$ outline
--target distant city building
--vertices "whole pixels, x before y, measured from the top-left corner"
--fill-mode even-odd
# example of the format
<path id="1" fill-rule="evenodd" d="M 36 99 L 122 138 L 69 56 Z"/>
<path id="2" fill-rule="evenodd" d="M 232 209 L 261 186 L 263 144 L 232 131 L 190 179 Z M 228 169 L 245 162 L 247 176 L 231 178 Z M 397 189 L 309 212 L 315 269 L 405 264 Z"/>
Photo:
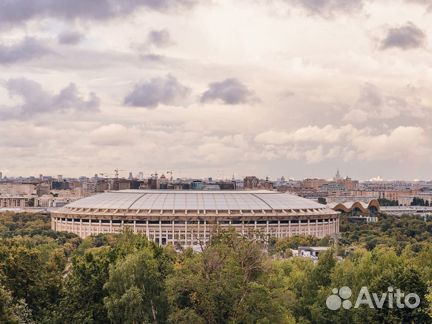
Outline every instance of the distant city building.
<path id="1" fill-rule="evenodd" d="M 25 208 L 31 206 L 33 206 L 34 198 L 30 196 L 14 196 L 8 197 L 4 196 L 0 196 L 0 208 Z"/>
<path id="2" fill-rule="evenodd" d="M 253 176 L 248 176 L 244 178 L 244 189 L 254 189 L 258 188 L 259 180 L 257 177 Z"/>
<path id="3" fill-rule="evenodd" d="M 328 183 L 328 181 L 324 179 L 304 179 L 302 183 L 304 188 L 317 190 L 322 186 L 327 183 Z"/>

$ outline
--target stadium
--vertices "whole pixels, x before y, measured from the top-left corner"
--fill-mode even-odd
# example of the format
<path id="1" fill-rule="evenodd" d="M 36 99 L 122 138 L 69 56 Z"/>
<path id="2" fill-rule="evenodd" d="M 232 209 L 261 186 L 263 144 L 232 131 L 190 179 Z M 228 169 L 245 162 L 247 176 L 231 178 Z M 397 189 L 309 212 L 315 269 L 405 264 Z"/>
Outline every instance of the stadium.
<path id="1" fill-rule="evenodd" d="M 51 214 L 52 230 L 72 232 L 83 238 L 102 233 L 117 233 L 127 228 L 136 233 L 141 233 L 160 245 L 170 244 L 185 246 L 203 245 L 207 242 L 215 228 L 232 228 L 244 235 L 260 233 L 267 237 L 281 238 L 296 235 L 312 235 L 318 237 L 337 234 L 339 230 L 339 213 L 313 201 L 289 194 L 270 191 L 178 191 L 156 190 L 125 190 L 114 192 L 108 192 L 81 199 L 67 205 Z"/>

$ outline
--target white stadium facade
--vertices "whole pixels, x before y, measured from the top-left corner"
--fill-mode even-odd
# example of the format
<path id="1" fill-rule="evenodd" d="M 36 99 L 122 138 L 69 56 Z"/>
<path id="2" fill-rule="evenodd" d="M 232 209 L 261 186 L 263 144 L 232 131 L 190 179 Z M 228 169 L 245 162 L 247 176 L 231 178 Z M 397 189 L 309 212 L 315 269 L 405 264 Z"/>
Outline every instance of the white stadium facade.
<path id="1" fill-rule="evenodd" d="M 114 192 L 108 192 L 81 199 L 51 213 L 52 230 L 76 233 L 82 238 L 103 233 L 118 233 L 127 228 L 136 233 L 141 233 L 160 245 L 170 244 L 185 246 L 192 246 L 206 243 L 215 228 L 233 228 L 244 235 L 260 233 L 265 236 L 279 238 L 297 235 L 312 235 L 318 237 L 331 236 L 339 233 L 339 213 L 313 201 L 285 193 L 270 191 L 178 191 L 156 190 L 125 190 Z"/>

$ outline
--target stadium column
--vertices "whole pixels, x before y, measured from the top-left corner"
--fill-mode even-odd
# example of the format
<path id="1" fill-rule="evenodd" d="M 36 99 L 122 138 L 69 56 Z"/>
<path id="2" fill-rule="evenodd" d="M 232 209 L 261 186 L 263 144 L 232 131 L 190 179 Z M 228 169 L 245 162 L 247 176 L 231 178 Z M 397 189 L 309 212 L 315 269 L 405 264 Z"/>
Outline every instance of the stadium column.
<path id="1" fill-rule="evenodd" d="M 288 237 L 292 236 L 291 235 L 291 220 L 288 220 Z"/>
<path id="2" fill-rule="evenodd" d="M 150 221 L 146 220 L 146 235 L 147 239 L 150 239 L 149 232 L 149 222 Z"/>
<path id="3" fill-rule="evenodd" d="M 208 243 L 207 242 L 207 222 L 208 221 L 204 220 L 204 244 Z"/>
<path id="4" fill-rule="evenodd" d="M 280 220 L 276 221 L 278 222 L 277 225 L 277 230 L 276 237 L 279 238 L 281 237 L 281 233 L 280 230 L 281 232 L 280 224 Z"/>
<path id="5" fill-rule="evenodd" d="M 308 219 L 307 222 L 307 230 L 309 236 L 311 234 L 310 227 L 310 219 Z"/>
<path id="6" fill-rule="evenodd" d="M 159 244 L 161 247 L 162 243 L 162 224 L 160 218 L 159 220 Z"/>
<path id="7" fill-rule="evenodd" d="M 188 234 L 187 236 L 188 230 L 188 225 L 187 227 L 188 223 L 186 219 L 185 221 L 185 231 L 184 235 L 185 239 L 185 246 L 189 245 L 188 244 Z"/>
<path id="8" fill-rule="evenodd" d="M 133 223 L 133 230 L 135 234 L 137 233 L 136 224 L 136 220 L 134 220 Z"/>
<path id="9" fill-rule="evenodd" d="M 200 232 L 200 225 L 201 221 L 199 219 L 197 222 L 197 230 L 196 241 L 199 242 L 201 241 Z"/>
<path id="10" fill-rule="evenodd" d="M 174 246 L 175 236 L 175 222 L 173 219 L 172 224 L 171 234 L 172 236 L 172 242 Z"/>

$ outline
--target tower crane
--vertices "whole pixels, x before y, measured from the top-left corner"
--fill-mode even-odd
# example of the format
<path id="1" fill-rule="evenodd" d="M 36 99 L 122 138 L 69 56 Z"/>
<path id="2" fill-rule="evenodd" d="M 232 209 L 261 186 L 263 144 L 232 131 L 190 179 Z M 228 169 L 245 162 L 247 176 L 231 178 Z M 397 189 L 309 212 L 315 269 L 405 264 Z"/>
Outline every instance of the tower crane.
<path id="1" fill-rule="evenodd" d="M 122 170 L 117 168 L 115 169 L 114 170 L 114 174 L 116 179 L 120 178 L 119 177 L 119 171 L 128 171 L 126 170 Z"/>

